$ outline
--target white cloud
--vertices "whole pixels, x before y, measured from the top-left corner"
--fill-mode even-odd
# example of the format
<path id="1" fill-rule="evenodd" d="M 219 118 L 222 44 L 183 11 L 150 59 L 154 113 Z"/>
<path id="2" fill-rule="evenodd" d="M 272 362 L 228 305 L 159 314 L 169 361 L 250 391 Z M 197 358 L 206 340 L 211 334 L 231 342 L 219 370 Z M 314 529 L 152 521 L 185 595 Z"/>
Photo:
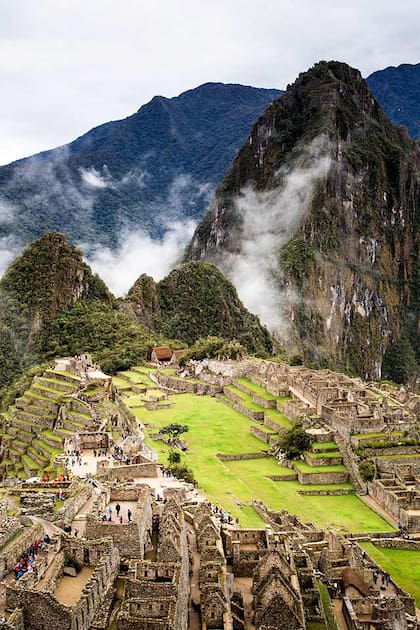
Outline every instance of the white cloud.
<path id="1" fill-rule="evenodd" d="M 124 295 L 142 273 L 146 273 L 150 275 L 156 280 L 163 278 L 177 263 L 182 253 L 182 249 L 190 239 L 195 228 L 195 224 L 192 220 L 182 221 L 178 220 L 168 224 L 162 238 L 153 240 L 145 231 L 125 232 L 121 234 L 118 247 L 115 251 L 108 248 L 97 248 L 87 254 L 87 261 L 95 272 L 100 276 L 115 295 L 120 296 Z"/>
<path id="2" fill-rule="evenodd" d="M 13 206 L 9 202 L 5 200 L 0 199 L 0 225 L 4 224 L 3 225 L 12 223 L 14 219 L 15 213 Z"/>
<path id="3" fill-rule="evenodd" d="M 172 96 L 207 81 L 220 81 L 283 88 L 304 70 L 320 59 L 339 59 L 359 67 L 365 75 L 377 69 L 406 62 L 418 64 L 420 58 L 418 31 L 420 20 L 420 4 L 415 0 L 396 3 L 389 0 L 317 0 L 300 0 L 293 2 L 286 0 L 214 0 L 211 4 L 192 0 L 162 0 L 152 3 L 127 0 L 122 4 L 116 0 L 75 0 L 66 3 L 53 0 L 15 0 L 1 3 L 0 38 L 0 80 L 3 88 L 0 106 L 0 164 L 46 148 L 67 142 L 101 122 L 124 117 L 157 94 Z"/>
<path id="4" fill-rule="evenodd" d="M 296 298 L 295 294 L 282 286 L 279 277 L 279 266 L 277 258 L 279 250 L 295 233 L 311 201 L 316 181 L 327 174 L 331 164 L 329 143 L 325 137 L 319 137 L 307 148 L 300 152 L 298 162 L 286 170 L 282 169 L 278 172 L 279 184 L 277 188 L 266 192 L 258 192 L 249 187 L 243 190 L 237 201 L 237 209 L 242 219 L 242 224 L 239 253 L 230 255 L 228 259 L 223 260 L 218 264 L 236 286 L 239 296 L 249 310 L 259 315 L 262 321 L 284 341 L 287 340 L 290 317 L 289 308 Z"/>
<path id="5" fill-rule="evenodd" d="M 110 182 L 109 182 L 93 167 L 89 169 L 80 168 L 80 171 L 82 179 L 85 183 L 94 188 L 105 188 L 110 186 Z"/>

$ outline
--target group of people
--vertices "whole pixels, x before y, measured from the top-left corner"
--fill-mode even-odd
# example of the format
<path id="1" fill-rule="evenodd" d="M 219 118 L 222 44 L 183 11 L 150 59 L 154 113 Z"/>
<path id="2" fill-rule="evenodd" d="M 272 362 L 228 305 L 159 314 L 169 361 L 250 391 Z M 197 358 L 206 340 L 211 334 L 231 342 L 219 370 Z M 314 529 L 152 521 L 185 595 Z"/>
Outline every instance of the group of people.
<path id="1" fill-rule="evenodd" d="M 400 523 L 402 522 L 398 522 L 398 526 L 399 534 L 403 539 L 410 540 L 414 540 L 414 536 L 409 535 L 408 531 L 409 530 Z"/>
<path id="2" fill-rule="evenodd" d="M 95 458 L 98 457 L 107 457 L 108 453 L 108 448 L 107 447 L 103 448 L 93 449 L 93 454 Z"/>
<path id="3" fill-rule="evenodd" d="M 21 554 L 14 567 L 14 572 L 16 580 L 20 579 L 25 573 L 34 573 L 34 568 L 38 553 L 42 549 L 44 544 L 48 544 L 52 542 L 48 534 L 46 534 L 43 540 L 39 539 L 35 540 L 29 547 L 26 551 Z"/>
<path id="4" fill-rule="evenodd" d="M 98 515 L 101 521 L 110 523 L 114 521 L 112 521 L 113 511 L 112 506 L 108 506 L 108 514 L 104 513 L 100 509 Z M 116 517 L 116 521 L 123 525 L 123 517 L 121 513 L 121 507 L 118 502 L 115 506 Z M 132 513 L 129 508 L 127 511 L 127 521 L 128 523 L 132 522 Z"/>
<path id="5" fill-rule="evenodd" d="M 377 584 L 378 580 L 380 580 L 382 585 L 381 588 L 386 588 L 390 583 L 391 578 L 389 573 L 381 570 L 382 569 L 376 568 L 373 572 L 373 581 L 375 585 Z"/>

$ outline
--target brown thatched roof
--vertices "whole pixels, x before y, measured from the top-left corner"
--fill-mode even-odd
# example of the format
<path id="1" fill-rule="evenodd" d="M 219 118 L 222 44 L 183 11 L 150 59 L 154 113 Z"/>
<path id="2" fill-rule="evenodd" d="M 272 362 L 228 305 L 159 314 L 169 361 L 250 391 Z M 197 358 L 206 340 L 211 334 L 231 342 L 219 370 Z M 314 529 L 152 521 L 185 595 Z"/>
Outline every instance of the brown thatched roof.
<path id="1" fill-rule="evenodd" d="M 153 348 L 153 352 L 158 360 L 170 360 L 172 356 L 172 352 L 169 346 L 163 346 L 161 347 L 157 347 Z"/>

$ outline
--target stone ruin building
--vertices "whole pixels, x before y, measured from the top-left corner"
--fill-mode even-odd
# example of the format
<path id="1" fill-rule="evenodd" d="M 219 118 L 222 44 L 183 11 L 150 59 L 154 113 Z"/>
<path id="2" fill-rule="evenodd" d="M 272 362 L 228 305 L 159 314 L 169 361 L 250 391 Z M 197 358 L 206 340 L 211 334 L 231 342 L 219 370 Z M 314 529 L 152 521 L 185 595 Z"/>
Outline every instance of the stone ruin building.
<path id="1" fill-rule="evenodd" d="M 103 630 L 110 628 L 121 630 L 183 630 L 199 628 L 203 630 L 256 630 L 329 628 L 329 620 L 338 602 L 347 626 L 352 630 L 410 630 L 417 628 L 414 599 L 391 580 L 384 593 L 373 577 L 374 562 L 358 543 L 369 538 L 379 546 L 404 549 L 419 543 L 393 534 L 344 536 L 317 528 L 284 511 L 274 512 L 256 501 L 254 507 L 267 525 L 261 529 L 242 529 L 234 523 L 222 523 L 212 505 L 200 500 L 189 483 L 175 489 L 167 488 L 161 498 L 146 481 L 159 475 L 159 468 L 151 451 L 144 447 L 131 411 L 121 403 L 108 378 L 85 356 L 62 360 L 53 376 L 49 370 L 29 393 L 2 419 L 10 437 L 23 439 L 3 442 L 4 471 L 31 473 L 29 459 L 42 461 L 43 444 L 57 444 L 54 435 L 70 450 L 81 448 L 109 449 L 112 443 L 103 418 L 94 416 L 95 404 L 79 395 L 87 384 L 105 393 L 114 417 L 105 420 L 129 435 L 126 441 L 130 461 L 98 461 L 96 479 L 35 480 L 31 483 L 13 483 L 0 503 L 0 575 L 5 581 L 3 609 L 7 621 L 4 626 L 16 630 Z M 292 421 L 303 417 L 305 427 L 320 441 L 336 440 L 353 482 L 358 482 L 353 450 L 367 433 L 399 434 L 415 422 L 418 409 L 415 399 L 404 391 L 404 403 L 390 404 L 375 388 L 328 370 L 315 371 L 262 361 L 231 364 L 207 360 L 192 368 L 201 382 L 178 383 L 181 379 L 162 374 L 160 378 L 172 387 L 193 387 L 190 392 L 217 395 L 235 378 L 243 375 L 276 396 L 290 395 L 285 412 Z M 377 459 L 377 478 L 368 485 L 369 494 L 409 532 L 419 532 L 419 470 L 415 463 L 394 459 Z M 38 555 L 34 571 L 28 571 L 17 580 L 11 579 L 16 562 L 36 540 L 42 540 L 50 538 Z M 47 383 L 62 383 L 61 393 L 45 402 L 45 413 L 39 411 L 37 392 L 53 395 Z M 124 521 L 106 520 L 110 506 L 123 505 Z M 82 529 L 76 537 L 63 531 L 69 527 Z M 34 432 L 21 429 L 30 416 Z M 404 445 L 398 451 L 405 457 Z M 57 454 L 56 464 L 64 458 Z"/>

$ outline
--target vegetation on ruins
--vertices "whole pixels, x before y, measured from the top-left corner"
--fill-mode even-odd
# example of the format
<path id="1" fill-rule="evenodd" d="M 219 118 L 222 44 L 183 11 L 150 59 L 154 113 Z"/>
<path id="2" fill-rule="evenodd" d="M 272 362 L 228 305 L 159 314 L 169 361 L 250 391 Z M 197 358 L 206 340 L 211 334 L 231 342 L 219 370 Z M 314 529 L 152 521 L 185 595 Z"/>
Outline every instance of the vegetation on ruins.
<path id="1" fill-rule="evenodd" d="M 286 458 L 291 460 L 299 458 L 302 454 L 310 448 L 311 444 L 311 439 L 308 433 L 303 429 L 302 424 L 298 423 L 294 425 L 281 436 L 274 450 L 277 456 L 283 454 Z"/>
<path id="2" fill-rule="evenodd" d="M 177 423 L 172 423 L 160 429 L 161 433 L 167 436 L 167 442 L 170 448 L 171 452 L 179 439 L 181 435 L 189 431 L 189 425 L 184 425 Z"/>
<path id="3" fill-rule="evenodd" d="M 361 478 L 365 481 L 372 481 L 375 477 L 376 471 L 374 463 L 370 459 L 365 459 L 360 462 L 359 467 L 359 471 Z"/>
<path id="4" fill-rule="evenodd" d="M 231 341 L 218 337 L 209 336 L 199 338 L 187 351 L 180 359 L 180 365 L 184 365 L 190 360 L 202 360 L 207 358 L 211 358 L 221 360 L 238 360 L 244 358 L 246 354 L 245 348 L 238 341 Z"/>

